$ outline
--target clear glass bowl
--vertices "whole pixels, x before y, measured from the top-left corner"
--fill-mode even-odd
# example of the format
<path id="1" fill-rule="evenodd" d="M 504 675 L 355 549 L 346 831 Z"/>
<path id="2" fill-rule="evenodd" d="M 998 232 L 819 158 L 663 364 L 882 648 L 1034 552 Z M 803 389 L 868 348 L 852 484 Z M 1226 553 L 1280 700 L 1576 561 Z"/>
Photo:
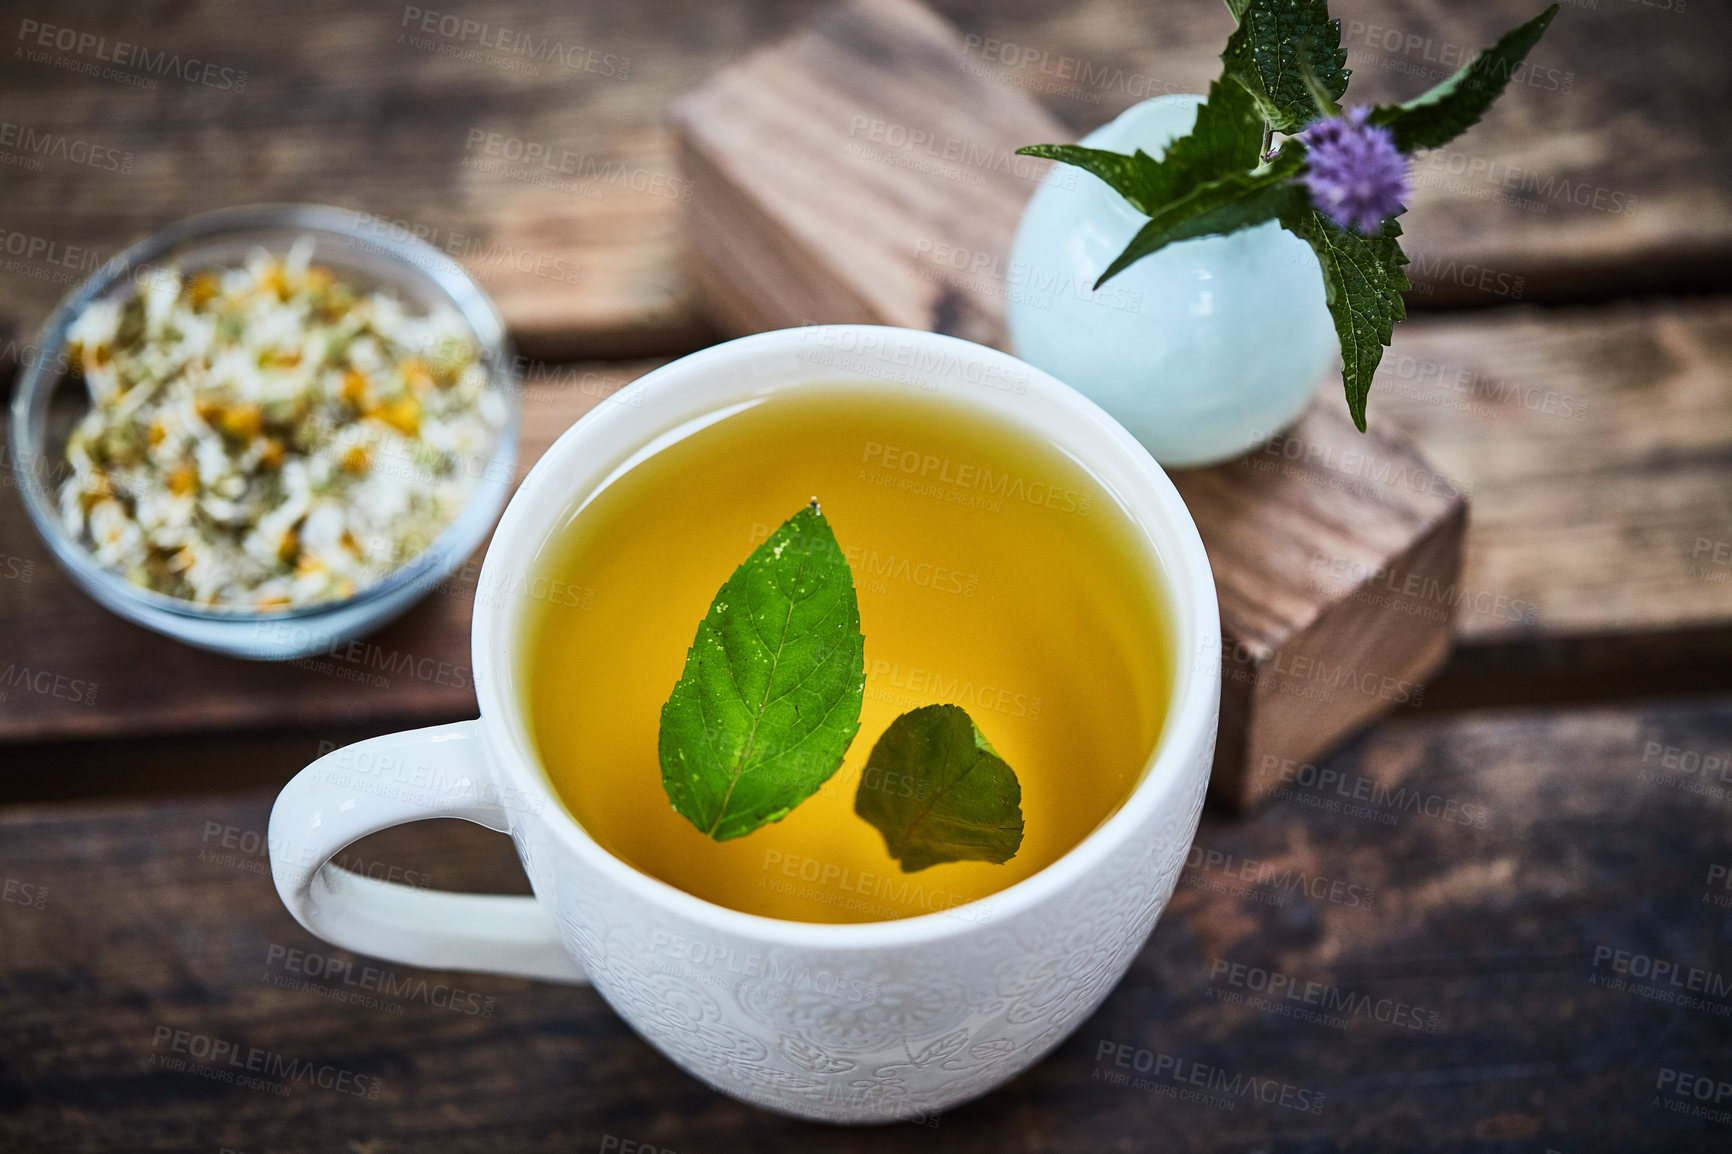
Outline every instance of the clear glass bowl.
<path id="1" fill-rule="evenodd" d="M 62 567 L 97 602 L 130 621 L 196 647 L 258 660 L 283 660 L 315 653 L 375 629 L 401 614 L 458 567 L 486 538 L 509 496 L 514 473 L 521 407 L 514 352 L 495 304 L 458 264 L 401 227 L 352 210 L 310 205 L 266 204 L 225 209 L 184 219 L 142 240 L 106 263 L 62 301 L 44 323 L 31 358 L 22 363 L 13 398 L 10 431 L 12 466 L 25 508 Z M 469 327 L 491 387 L 499 393 L 509 413 L 488 461 L 475 463 L 476 485 L 457 517 L 426 548 L 384 578 L 345 599 L 273 611 L 204 607 L 139 586 L 100 564 L 82 542 L 67 535 L 58 516 L 55 489 L 65 474 L 65 442 L 90 403 L 84 384 L 68 371 L 67 334 L 72 323 L 93 300 L 131 295 L 150 270 L 174 265 L 186 273 L 238 265 L 257 247 L 281 256 L 299 237 L 313 238 L 313 260 L 360 288 L 386 290 L 417 312 L 452 309 Z"/>

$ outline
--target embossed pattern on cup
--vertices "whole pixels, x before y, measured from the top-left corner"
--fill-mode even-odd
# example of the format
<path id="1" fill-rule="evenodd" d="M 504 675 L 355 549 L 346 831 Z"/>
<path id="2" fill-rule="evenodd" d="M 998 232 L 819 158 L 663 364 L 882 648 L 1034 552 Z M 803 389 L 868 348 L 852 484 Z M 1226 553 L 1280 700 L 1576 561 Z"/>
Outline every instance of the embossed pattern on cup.
<path id="1" fill-rule="evenodd" d="M 1167 477 L 1125 429 L 1069 387 L 1007 355 L 937 334 L 867 326 L 822 326 L 742 338 L 669 364 L 631 385 L 633 403 L 602 407 L 568 430 L 529 474 L 497 528 L 479 579 L 483 588 L 511 588 L 544 541 L 613 472 L 650 452 L 672 431 L 773 390 L 836 380 L 870 380 L 886 390 L 934 391 L 1036 429 L 1084 462 L 1138 526 L 1166 580 L 1176 659 L 1168 718 L 1145 774 L 1121 807 L 1072 850 L 1042 871 L 981 901 L 901 920 L 834 925 L 780 921 L 715 906 L 639 872 L 607 853 L 569 816 L 537 763 L 514 682 L 520 605 L 507 597 L 478 604 L 472 646 L 480 719 L 377 738 L 335 751 L 303 770 L 280 795 L 270 825 L 273 873 L 284 902 L 305 927 L 334 944 L 400 962 L 591 983 L 635 1030 L 678 1065 L 723 1092 L 769 1109 L 829 1122 L 882 1122 L 941 1111 L 1001 1084 L 1051 1050 L 1101 1002 L 1137 954 L 1175 888 L 1199 819 L 1213 754 L 1220 686 L 1218 609 L 1207 559 L 1191 519 Z M 326 864 L 346 844 L 385 827 L 435 816 L 461 816 L 509 833 L 534 890 L 534 898 L 442 894 L 349 875 Z M 386 765 L 416 784 L 384 789 Z"/>

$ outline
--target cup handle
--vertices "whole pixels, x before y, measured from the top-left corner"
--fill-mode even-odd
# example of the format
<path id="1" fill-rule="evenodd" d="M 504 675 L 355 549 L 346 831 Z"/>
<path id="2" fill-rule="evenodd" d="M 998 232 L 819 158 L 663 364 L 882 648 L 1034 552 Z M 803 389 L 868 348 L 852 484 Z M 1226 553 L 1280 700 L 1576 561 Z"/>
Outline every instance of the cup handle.
<path id="1" fill-rule="evenodd" d="M 504 833 L 509 828 L 504 804 L 486 788 L 491 781 L 478 721 L 464 721 L 373 738 L 332 751 L 303 769 L 286 785 L 273 806 L 268 836 L 273 877 L 281 899 L 299 923 L 322 940 L 356 952 L 415 966 L 498 973 L 571 983 L 588 983 L 582 967 L 565 951 L 554 919 L 535 897 L 471 894 L 429 890 L 366 877 L 330 864 L 331 857 L 364 836 L 407 822 L 443 817 L 463 818 Z"/>

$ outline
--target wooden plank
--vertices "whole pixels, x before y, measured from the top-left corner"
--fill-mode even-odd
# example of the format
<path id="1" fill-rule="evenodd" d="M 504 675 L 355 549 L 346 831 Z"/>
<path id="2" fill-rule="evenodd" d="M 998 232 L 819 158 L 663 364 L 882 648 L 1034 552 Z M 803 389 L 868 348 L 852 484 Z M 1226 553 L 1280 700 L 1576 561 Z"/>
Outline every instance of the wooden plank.
<path id="1" fill-rule="evenodd" d="M 1703 652 L 1727 653 L 1724 637 L 1732 612 L 1732 302 L 1717 298 L 1573 310 L 1523 309 L 1459 319 L 1420 319 L 1403 326 L 1370 397 L 1372 412 L 1409 431 L 1446 472 L 1472 491 L 1474 511 L 1456 623 L 1463 647 L 1510 647 L 1582 639 L 1641 663 L 1639 638 L 1654 637 L 1655 655 L 1679 661 L 1678 639 L 1698 631 Z"/>
<path id="2" fill-rule="evenodd" d="M 663 1 L 570 9 L 501 0 L 465 6 L 463 18 L 488 25 L 487 37 L 421 30 L 427 6 L 230 6 L 214 3 L 113 5 L 87 0 L 23 19 L 74 31 L 73 52 L 29 44 L 42 61 L 9 52 L 0 66 L 0 159 L 7 173 L 0 274 L 0 360 L 12 360 L 71 279 L 141 235 L 197 210 L 267 199 L 338 203 L 404 222 L 465 260 L 496 296 L 526 351 L 548 357 L 671 355 L 704 341 L 679 264 L 678 218 L 685 191 L 667 123 L 672 99 L 815 10 L 818 0 L 739 0 L 722 6 Z M 1534 57 L 1538 67 L 1452 152 L 1419 169 L 1421 184 L 1408 223 L 1419 307 L 1594 296 L 1665 287 L 1728 287 L 1732 160 L 1719 145 L 1726 87 L 1717 46 L 1732 39 L 1732 11 L 1706 2 L 1586 0 L 1568 6 Z M 973 66 L 997 91 L 1032 93 L 1074 136 L 1148 95 L 1205 90 L 1229 25 L 1226 11 L 1210 0 L 1127 9 L 1113 0 L 995 5 L 982 0 L 949 0 L 938 7 L 959 29 Z M 1444 64 L 1532 13 L 1524 0 L 1462 6 L 1435 0 L 1341 2 L 1358 100 L 1407 97 L 1437 77 Z M 154 88 L 72 71 L 105 64 L 75 39 L 88 33 L 110 57 L 120 41 L 149 53 L 120 69 Z M 210 85 L 152 71 L 150 62 L 177 56 L 218 65 Z M 43 31 L 18 24 L 8 38 L 17 50 Z"/>
<path id="3" fill-rule="evenodd" d="M 290 663 L 260 663 L 228 658 L 176 644 L 110 614 L 79 591 L 54 563 L 18 500 L 9 467 L 0 480 L 0 712 L 0 743 L 295 726 L 321 733 L 336 727 L 423 723 L 474 715 L 475 701 L 469 669 L 469 628 L 482 550 L 403 618 L 358 642 Z M 576 418 L 653 365 L 566 366 L 525 387 L 519 478 Z"/>
<path id="4" fill-rule="evenodd" d="M 1401 329 L 1370 397 L 1375 429 L 1399 425 L 1426 447 L 1444 481 L 1470 491 L 1475 503 L 1461 582 L 1409 590 L 1408 570 L 1374 571 L 1363 558 L 1324 544 L 1294 552 L 1283 580 L 1327 584 L 1362 607 L 1389 610 L 1364 627 L 1397 629 L 1418 618 L 1453 617 L 1459 641 L 1448 682 L 1427 687 L 1427 702 L 1571 700 L 1587 695 L 1697 692 L 1724 685 L 1732 660 L 1732 545 L 1732 452 L 1732 304 L 1711 300 L 1415 319 Z M 357 725 L 458 714 L 471 707 L 469 694 L 412 681 L 377 691 L 304 670 L 268 669 L 194 653 L 124 625 L 69 587 L 29 527 L 4 472 L 0 484 L 0 669 L 15 662 L 99 685 L 97 707 L 12 689 L 0 704 L 0 739 L 13 742 L 257 725 L 298 725 L 302 699 L 320 730 L 351 715 Z M 469 602 L 461 596 L 435 599 L 378 639 L 382 645 L 463 659 Z M 545 443 L 587 402 L 580 368 L 572 408 L 530 423 L 529 438 Z M 1226 468 L 1250 474 L 1287 463 L 1277 446 Z M 1263 604 L 1253 591 L 1221 586 L 1224 604 L 1238 598 L 1245 621 Z"/>
<path id="5" fill-rule="evenodd" d="M 396 997 L 321 972 L 326 958 L 363 967 L 368 960 L 324 947 L 294 924 L 275 897 L 260 848 L 270 796 L 0 811 L 0 1143 L 13 1150 L 553 1150 L 619 1148 L 626 1139 L 669 1150 L 1036 1150 L 1407 1149 L 1705 1150 L 1725 1144 L 1726 1123 L 1672 1112 L 1696 1101 L 1676 1092 L 1678 1076 L 1726 1080 L 1728 976 L 1723 949 L 1727 865 L 1732 702 L 1687 707 L 1476 715 L 1387 723 L 1324 766 L 1329 783 L 1293 766 L 1274 806 L 1246 822 L 1206 812 L 1191 867 L 1149 944 L 1094 1018 L 1012 1085 L 923 1125 L 845 1129 L 808 1126 L 735 1104 L 676 1071 L 586 990 L 386 965 Z M 454 822 L 410 826 L 354 848 L 357 866 L 439 888 L 522 891 L 506 839 Z M 175 1030 L 208 1039 L 379 1080 L 377 1099 L 292 1082 L 285 1097 L 151 1064 L 173 1054 Z M 451 984 L 476 998 L 439 1006 L 432 991 Z"/>
<path id="6" fill-rule="evenodd" d="M 1388 567 L 1451 579 L 1462 533 L 1461 505 L 1430 492 L 1391 486 L 1351 524 L 1341 521 L 1340 485 L 1359 486 L 1366 463 L 1399 467 L 1407 477 L 1433 474 L 1412 452 L 1378 437 L 1371 451 L 1340 415 L 1320 405 L 1298 428 L 1256 458 L 1177 475 L 1183 493 L 1202 519 L 1230 639 L 1226 647 L 1221 763 L 1237 769 L 1222 781 L 1219 797 L 1242 804 L 1254 799 L 1258 779 L 1244 771 L 1270 756 L 1304 758 L 1315 754 L 1370 717 L 1411 699 L 1445 653 L 1448 632 L 1440 615 L 1416 633 L 1411 616 L 1385 614 L 1340 596 L 1320 600 L 1318 577 L 1302 562 L 1324 548 L 1359 571 Z M 468 631 L 480 554 L 407 616 L 363 640 L 285 666 L 243 662 L 176 645 L 112 616 L 80 593 L 55 566 L 8 486 L 0 506 L 0 634 L 0 741 L 21 744 L 294 727 L 316 734 L 428 723 L 474 713 L 468 658 Z M 620 370 L 571 367 L 526 390 L 520 475 L 581 412 L 650 366 Z M 178 781 L 215 780 L 169 748 L 155 760 Z M 44 747 L 26 760 L 46 765 L 57 755 Z M 94 780 L 114 784 L 114 773 L 94 773 Z"/>
<path id="7" fill-rule="evenodd" d="M 687 224 L 695 277 L 707 290 L 700 301 L 726 332 L 742 333 L 811 322 L 871 322 L 940 332 L 1005 347 L 1002 268 L 1021 209 L 1051 164 L 1014 154 L 1020 142 L 1061 136 L 1064 130 L 1035 103 L 969 71 L 956 31 L 913 0 L 856 0 L 827 8 L 810 28 L 726 71 L 679 103 L 680 165 L 694 186 Z M 981 287 L 926 254 L 955 251 L 993 266 Z"/>
<path id="8" fill-rule="evenodd" d="M 1452 484 L 1403 439 L 1358 433 L 1345 414 L 1336 381 L 1294 428 L 1246 457 L 1213 468 L 1176 471 L 1171 475 L 1200 529 L 1216 582 L 1222 625 L 1222 705 L 1210 794 L 1218 801 L 1243 808 L 1265 798 L 1275 781 L 1260 771 L 1269 764 L 1319 757 L 1366 724 L 1394 708 L 1421 704 L 1428 680 L 1445 663 L 1451 644 L 1450 617 L 1430 610 L 1424 592 L 1457 585 L 1469 515 Z M 1366 597 L 1364 574 L 1400 574 L 1404 587 Z"/>
<path id="9" fill-rule="evenodd" d="M 809 29 L 725 72 L 679 104 L 683 168 L 697 191 L 690 206 L 693 271 L 719 328 L 744 333 L 811 322 L 867 322 L 930 329 L 1005 348 L 1005 297 L 1016 290 L 1002 260 L 1024 204 L 1047 165 L 1014 155 L 1019 142 L 1063 132 L 1038 106 L 973 71 L 955 32 L 912 0 L 857 0 L 833 7 Z M 1394 615 L 1349 598 L 1358 582 L 1320 580 L 1302 564 L 1318 552 L 1341 556 L 1353 570 L 1409 573 L 1425 584 L 1452 585 L 1457 579 L 1466 504 L 1408 442 L 1388 436 L 1360 437 L 1342 415 L 1338 381 L 1300 425 L 1265 450 L 1224 466 L 1174 474 L 1208 549 L 1221 602 L 1225 679 L 1212 793 L 1229 804 L 1250 804 L 1260 793 L 1252 769 L 1266 758 L 1316 757 L 1373 716 L 1415 698 L 1449 647 L 1447 615 Z"/>
<path id="10" fill-rule="evenodd" d="M 781 27 L 789 6 L 769 0 L 740 11 L 691 5 L 676 18 L 691 40 L 667 41 L 668 16 L 620 5 L 561 12 L 525 2 L 470 7 L 455 25 L 450 10 L 426 5 L 272 7 L 68 4 L 33 23 L 106 40 L 79 53 L 35 44 L 43 31 L 10 25 L 17 46 L 46 54 L 41 61 L 8 54 L 0 74 L 8 128 L 21 143 L 0 150 L 41 169 L 9 167 L 5 231 L 56 246 L 52 253 L 6 265 L 0 278 L 0 326 L 8 337 L 29 335 L 64 289 L 62 259 L 86 269 L 153 229 L 193 212 L 231 204 L 275 200 L 335 203 L 391 219 L 464 262 L 499 302 L 522 347 L 532 355 L 568 358 L 680 352 L 705 340 L 686 309 L 675 244 L 680 183 L 661 125 L 663 103 L 720 57 L 741 51 Z M 114 52 L 117 41 L 226 68 L 207 85 L 139 67 L 110 69 L 155 83 L 151 89 L 68 70 Z M 60 154 L 87 156 L 95 145 L 101 162 L 74 164 Z"/>

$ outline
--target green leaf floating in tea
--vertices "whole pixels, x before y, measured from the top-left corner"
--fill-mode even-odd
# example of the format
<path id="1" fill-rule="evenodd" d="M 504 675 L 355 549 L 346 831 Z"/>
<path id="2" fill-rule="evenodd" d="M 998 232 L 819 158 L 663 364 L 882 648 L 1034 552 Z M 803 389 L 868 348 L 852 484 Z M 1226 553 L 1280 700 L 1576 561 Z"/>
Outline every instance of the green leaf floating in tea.
<path id="1" fill-rule="evenodd" d="M 855 812 L 882 832 L 888 851 L 905 872 L 915 872 L 940 863 L 974 860 L 1000 864 L 1012 858 L 1021 846 L 1024 828 L 1019 780 L 959 705 L 941 704 L 918 708 L 898 717 L 879 739 L 868 760 L 855 801 Z"/>
<path id="2" fill-rule="evenodd" d="M 864 687 L 864 642 L 850 568 L 815 498 L 760 545 L 723 585 L 700 623 L 682 674 L 662 710 L 658 745 L 664 788 L 675 810 L 717 842 L 743 836 L 785 816 L 834 774 L 859 727 Z M 913 710 L 894 720 L 873 748 L 856 798 L 855 813 L 883 833 L 888 851 L 906 873 L 964 859 L 1003 864 L 1017 853 L 1023 838 L 1020 783 L 961 707 L 942 703 Z"/>
<path id="3" fill-rule="evenodd" d="M 858 728 L 864 687 L 863 640 L 851 570 L 815 498 L 756 548 L 720 589 L 698 628 L 681 677 L 662 710 L 658 745 L 664 786 L 674 809 L 717 842 L 742 836 L 783 817 L 833 775 Z"/>

